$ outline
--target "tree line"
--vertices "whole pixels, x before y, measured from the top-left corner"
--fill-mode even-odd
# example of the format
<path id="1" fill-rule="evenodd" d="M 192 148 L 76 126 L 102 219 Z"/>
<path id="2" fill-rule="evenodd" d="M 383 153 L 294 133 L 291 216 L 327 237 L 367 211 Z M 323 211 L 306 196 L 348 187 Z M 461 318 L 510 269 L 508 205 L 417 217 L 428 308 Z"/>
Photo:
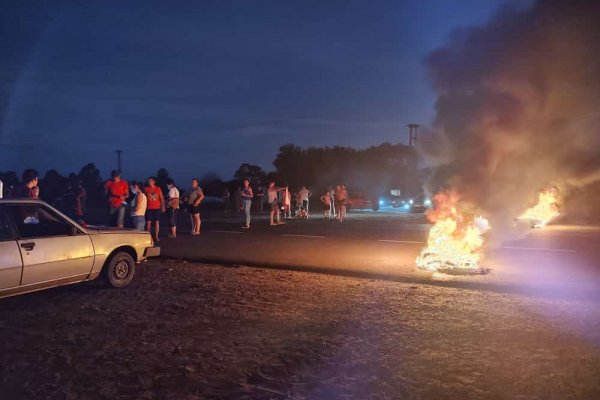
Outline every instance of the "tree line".
<path id="1" fill-rule="evenodd" d="M 287 185 L 294 189 L 304 185 L 320 191 L 339 184 L 344 184 L 352 190 L 366 194 L 378 195 L 393 189 L 400 189 L 404 195 L 414 195 L 421 191 L 423 173 L 417 170 L 417 155 L 413 147 L 400 144 L 383 144 L 359 150 L 349 147 L 313 147 L 303 148 L 290 143 L 280 147 L 273 163 L 275 170 L 267 172 L 257 165 L 244 163 L 234 172 L 233 179 L 224 181 L 215 173 L 208 173 L 200 178 L 200 184 L 207 196 L 221 196 L 226 189 L 233 193 L 239 186 L 243 179 L 249 179 L 253 187 L 264 187 L 270 180 L 274 180 L 280 185 Z M 39 186 L 42 199 L 50 203 L 54 203 L 63 196 L 69 185 L 76 181 L 80 181 L 86 190 L 89 205 L 104 205 L 104 179 L 94 163 L 88 163 L 82 167 L 78 173 L 70 173 L 65 177 L 53 168 L 40 177 Z M 3 182 L 5 192 L 21 183 L 15 171 L 0 172 L 0 178 Z M 156 172 L 157 184 L 165 189 L 169 171 L 165 168 L 161 168 Z"/>

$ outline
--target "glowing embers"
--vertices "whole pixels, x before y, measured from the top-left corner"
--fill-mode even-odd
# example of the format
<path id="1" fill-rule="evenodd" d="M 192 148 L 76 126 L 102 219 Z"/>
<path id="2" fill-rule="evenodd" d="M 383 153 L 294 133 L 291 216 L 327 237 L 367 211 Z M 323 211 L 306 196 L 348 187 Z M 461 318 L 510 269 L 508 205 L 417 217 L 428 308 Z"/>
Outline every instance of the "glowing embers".
<path id="1" fill-rule="evenodd" d="M 434 224 L 430 231 L 426 247 L 416 259 L 417 268 L 452 274 L 479 274 L 486 273 L 490 270 L 480 266 L 484 241 L 483 233 L 490 228 L 487 220 L 482 217 L 472 216 L 458 211 L 457 206 L 459 198 L 455 191 L 437 193 L 433 198 L 433 207 L 427 212 L 427 216 Z"/>
<path id="2" fill-rule="evenodd" d="M 559 193 L 556 188 L 552 188 L 540 192 L 538 202 L 537 204 L 523 213 L 517 220 L 526 220 L 530 222 L 532 228 L 542 228 L 553 219 L 560 215 L 558 203 L 559 201 Z"/>

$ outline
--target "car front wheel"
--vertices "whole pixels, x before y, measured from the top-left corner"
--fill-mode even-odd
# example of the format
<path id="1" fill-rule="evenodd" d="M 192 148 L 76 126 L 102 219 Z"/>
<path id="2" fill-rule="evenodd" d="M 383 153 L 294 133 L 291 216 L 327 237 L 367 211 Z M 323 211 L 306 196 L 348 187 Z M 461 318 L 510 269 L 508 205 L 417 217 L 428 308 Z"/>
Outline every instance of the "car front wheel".
<path id="1" fill-rule="evenodd" d="M 105 279 L 109 285 L 116 288 L 120 288 L 128 285 L 132 280 L 135 273 L 135 263 L 131 255 L 126 252 L 118 252 L 111 257 L 104 269 Z"/>

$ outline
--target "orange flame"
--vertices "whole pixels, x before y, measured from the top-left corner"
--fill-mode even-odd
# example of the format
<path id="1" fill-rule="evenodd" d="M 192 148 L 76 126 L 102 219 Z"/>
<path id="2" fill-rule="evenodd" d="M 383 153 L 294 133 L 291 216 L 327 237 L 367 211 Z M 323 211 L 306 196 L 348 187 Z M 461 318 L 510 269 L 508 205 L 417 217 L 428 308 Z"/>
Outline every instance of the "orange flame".
<path id="1" fill-rule="evenodd" d="M 416 260 L 417 267 L 432 271 L 448 271 L 458 269 L 464 270 L 469 269 L 475 270 L 479 268 L 484 240 L 482 235 L 489 227 L 487 220 L 482 217 L 470 216 L 466 213 L 459 212 L 457 208 L 459 197 L 456 192 L 447 191 L 436 194 L 433 198 L 433 207 L 425 214 L 434 224 L 429 233 L 427 245 Z"/>
<path id="2" fill-rule="evenodd" d="M 535 227 L 542 227 L 544 226 L 553 219 L 560 215 L 558 206 L 559 196 L 559 191 L 555 188 L 540 191 L 538 202 L 534 207 L 530 208 L 521 215 L 518 219 L 530 220 Z"/>

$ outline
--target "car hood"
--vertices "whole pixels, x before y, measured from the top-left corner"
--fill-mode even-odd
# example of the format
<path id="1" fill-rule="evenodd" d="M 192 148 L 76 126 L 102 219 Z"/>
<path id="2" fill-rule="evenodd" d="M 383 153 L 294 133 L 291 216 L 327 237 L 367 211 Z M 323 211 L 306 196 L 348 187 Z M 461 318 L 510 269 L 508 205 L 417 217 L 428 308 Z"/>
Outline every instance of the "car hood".
<path id="1" fill-rule="evenodd" d="M 125 228 L 116 228 L 112 227 L 98 226 L 88 225 L 86 228 L 89 234 L 148 234 L 148 232 Z"/>

